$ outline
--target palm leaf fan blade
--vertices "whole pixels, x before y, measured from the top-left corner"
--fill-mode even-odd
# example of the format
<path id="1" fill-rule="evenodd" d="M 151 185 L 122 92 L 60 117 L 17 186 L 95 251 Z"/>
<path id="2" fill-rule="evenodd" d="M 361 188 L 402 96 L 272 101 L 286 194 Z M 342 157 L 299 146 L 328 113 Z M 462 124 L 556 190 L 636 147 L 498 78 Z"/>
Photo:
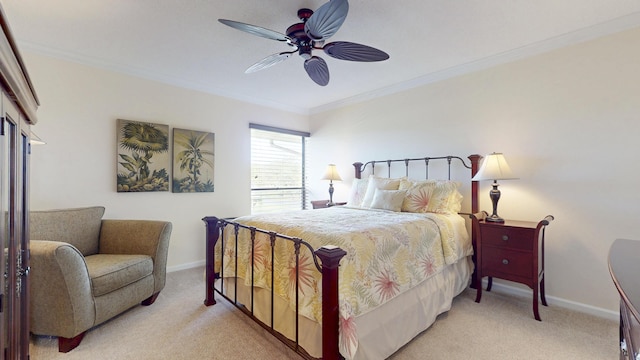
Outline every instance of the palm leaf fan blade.
<path id="1" fill-rule="evenodd" d="M 311 79 L 319 85 L 324 86 L 328 84 L 330 77 L 328 67 L 326 63 L 323 59 L 316 56 L 312 56 L 312 57 L 304 61 L 304 67 L 307 73 Z"/>
<path id="2" fill-rule="evenodd" d="M 312 40 L 317 41 L 325 40 L 333 35 L 337 32 L 344 22 L 348 13 L 349 5 L 347 0 L 330 0 L 315 11 L 305 24 L 305 32 Z"/>
<path id="3" fill-rule="evenodd" d="M 291 38 L 279 32 L 264 28 L 259 26 L 253 25 L 231 20 L 223 19 L 218 19 L 219 22 L 230 27 L 258 36 L 269 39 L 280 41 L 287 42 L 291 41 Z"/>
<path id="4" fill-rule="evenodd" d="M 345 41 L 338 41 L 336 42 L 328 43 L 323 47 L 323 51 L 328 55 L 334 58 L 344 60 L 351 61 L 368 62 L 383 61 L 389 59 L 389 55 L 385 52 L 369 46 Z"/>
<path id="5" fill-rule="evenodd" d="M 291 56 L 292 52 L 283 52 L 281 53 L 273 54 L 261 60 L 254 64 L 245 71 L 245 73 L 252 73 L 257 71 L 262 70 L 277 64 L 287 59 Z"/>

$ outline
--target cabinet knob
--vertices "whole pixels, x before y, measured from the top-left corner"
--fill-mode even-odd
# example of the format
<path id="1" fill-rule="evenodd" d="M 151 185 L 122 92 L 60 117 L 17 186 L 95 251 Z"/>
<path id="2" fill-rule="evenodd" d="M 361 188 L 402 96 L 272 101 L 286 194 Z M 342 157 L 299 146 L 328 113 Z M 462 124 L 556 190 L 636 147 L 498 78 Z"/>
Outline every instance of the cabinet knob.
<path id="1" fill-rule="evenodd" d="M 507 235 L 502 235 L 502 239 L 503 241 L 507 241 L 509 238 L 509 236 Z"/>
<path id="2" fill-rule="evenodd" d="M 502 262 L 504 265 L 508 265 L 509 264 L 509 260 L 507 259 L 503 259 Z"/>

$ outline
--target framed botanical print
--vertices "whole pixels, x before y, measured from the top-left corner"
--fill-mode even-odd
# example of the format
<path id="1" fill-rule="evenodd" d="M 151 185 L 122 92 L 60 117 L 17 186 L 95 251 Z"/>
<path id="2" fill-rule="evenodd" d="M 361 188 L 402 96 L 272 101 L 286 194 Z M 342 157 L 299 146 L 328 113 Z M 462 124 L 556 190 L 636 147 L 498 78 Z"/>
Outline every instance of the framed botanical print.
<path id="1" fill-rule="evenodd" d="M 169 149 L 169 129 L 168 125 L 118 119 L 117 124 L 117 192 L 136 192 L 169 191 L 169 166 L 170 162 Z"/>
<path id="2" fill-rule="evenodd" d="M 177 193 L 210 192 L 214 192 L 214 164 L 215 134 L 213 133 L 173 128 L 173 169 L 172 192 Z"/>

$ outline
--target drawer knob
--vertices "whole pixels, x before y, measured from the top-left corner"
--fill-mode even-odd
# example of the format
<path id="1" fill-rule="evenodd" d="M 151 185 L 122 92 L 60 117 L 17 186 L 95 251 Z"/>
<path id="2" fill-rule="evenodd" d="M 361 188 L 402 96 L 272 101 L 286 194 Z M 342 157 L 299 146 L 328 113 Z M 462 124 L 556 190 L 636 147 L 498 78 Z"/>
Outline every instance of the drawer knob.
<path id="1" fill-rule="evenodd" d="M 507 235 L 502 235 L 502 239 L 503 241 L 507 241 L 509 238 L 509 236 Z"/>
<path id="2" fill-rule="evenodd" d="M 508 265 L 509 264 L 509 260 L 507 259 L 503 259 L 502 262 L 504 265 Z"/>

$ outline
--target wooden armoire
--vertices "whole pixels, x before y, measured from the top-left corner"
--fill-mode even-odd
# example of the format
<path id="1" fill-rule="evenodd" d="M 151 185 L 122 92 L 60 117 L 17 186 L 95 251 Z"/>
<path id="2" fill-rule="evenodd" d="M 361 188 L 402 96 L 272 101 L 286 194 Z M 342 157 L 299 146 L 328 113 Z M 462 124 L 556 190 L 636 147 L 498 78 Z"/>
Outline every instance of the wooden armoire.
<path id="1" fill-rule="evenodd" d="M 4 256 L 0 257 L 0 268 L 4 272 L 0 279 L 0 360 L 29 359 L 29 217 L 29 167 L 31 128 L 36 122 L 36 111 L 39 103 L 9 27 L 4 11 L 0 4 L 0 24 L 2 31 L 0 38 L 0 196 L 0 239 L 4 248 Z"/>

